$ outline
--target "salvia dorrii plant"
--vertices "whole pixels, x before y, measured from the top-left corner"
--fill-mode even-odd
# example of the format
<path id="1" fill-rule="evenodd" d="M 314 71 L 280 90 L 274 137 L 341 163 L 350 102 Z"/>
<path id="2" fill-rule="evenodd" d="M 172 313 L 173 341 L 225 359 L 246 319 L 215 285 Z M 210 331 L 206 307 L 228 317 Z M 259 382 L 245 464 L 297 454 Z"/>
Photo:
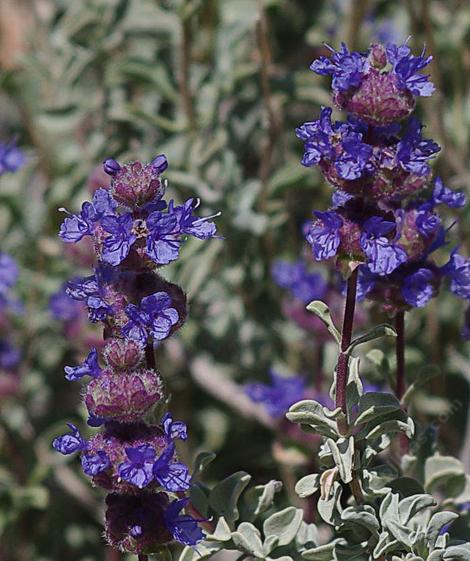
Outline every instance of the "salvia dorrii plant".
<path id="1" fill-rule="evenodd" d="M 334 189 L 331 209 L 315 212 L 315 219 L 306 236 L 316 261 L 333 260 L 347 282 L 342 330 L 336 326 L 327 304 L 316 298 L 306 308 L 322 319 L 338 346 L 338 358 L 330 392 L 335 404 L 329 407 L 319 400 L 304 399 L 290 406 L 286 417 L 308 432 L 323 437 L 314 463 L 320 469 L 301 478 L 294 487 L 299 496 L 313 502 L 318 520 L 331 530 L 320 532 L 315 524 L 302 520 L 304 513 L 292 506 L 270 515 L 262 524 L 245 508 L 239 487 L 231 496 L 227 514 L 219 517 L 215 530 L 199 545 L 197 554 L 186 547 L 180 561 L 207 557 L 223 549 L 235 549 L 250 558 L 319 561 L 470 561 L 470 544 L 462 531 L 455 538 L 451 528 L 461 511 L 468 510 L 470 480 L 458 459 L 438 454 L 432 447 L 424 454 L 407 409 L 417 388 L 428 380 L 434 370 L 428 368 L 414 376 L 413 383 L 406 388 L 404 353 L 404 313 L 424 305 L 437 294 L 442 283 L 450 280 L 450 290 L 462 299 L 470 298 L 470 261 L 446 246 L 449 233 L 435 207 L 441 204 L 455 209 L 466 204 L 462 194 L 448 189 L 438 177 L 433 183 L 429 162 L 439 150 L 438 144 L 422 135 L 423 125 L 412 115 L 417 97 L 432 95 L 434 87 L 422 70 L 430 61 L 430 57 L 413 55 L 408 45 L 372 45 L 366 53 L 350 52 L 343 43 L 340 50 L 313 62 L 311 68 L 320 75 L 331 75 L 334 105 L 348 114 L 344 121 L 333 121 L 331 108 L 322 108 L 319 120 L 303 124 L 296 133 L 305 142 L 304 166 L 318 166 Z M 359 374 L 359 358 L 352 355 L 355 348 L 385 335 L 396 337 L 395 391 L 366 391 Z M 271 386 L 264 384 L 248 389 L 274 416 L 305 389 L 299 379 L 281 380 L 275 374 Z M 395 328 L 384 323 L 363 335 L 353 338 L 356 299 L 370 298 L 395 320 Z M 260 487 L 264 506 L 271 508 L 276 486 Z M 199 500 L 199 510 L 210 514 L 216 489 Z M 378 348 L 368 352 L 381 372 L 386 370 Z"/>
<path id="2" fill-rule="evenodd" d="M 166 409 L 167 399 L 164 382 L 156 367 L 154 347 L 177 331 L 186 322 L 186 295 L 181 288 L 159 276 L 158 269 L 178 258 L 180 245 L 188 235 L 207 240 L 215 236 L 216 228 L 210 218 L 200 218 L 193 214 L 198 202 L 191 198 L 181 205 L 164 199 L 166 182 L 161 176 L 168 166 L 165 155 L 159 155 L 147 164 L 136 161 L 122 166 L 112 158 L 104 161 L 104 169 L 111 178 L 110 187 L 95 190 L 92 202 L 84 202 L 80 213 L 66 217 L 60 229 L 60 236 L 66 243 L 75 243 L 89 236 L 93 241 L 97 263 L 91 276 L 73 279 L 68 283 L 67 294 L 76 300 L 86 302 L 90 322 L 102 322 L 104 326 L 104 343 L 101 353 L 94 347 L 81 365 L 65 367 L 67 380 L 73 381 L 88 377 L 83 397 L 89 416 L 88 425 L 102 429 L 87 441 L 75 425 L 69 424 L 70 431 L 54 440 L 53 447 L 63 454 L 79 453 L 82 468 L 93 484 L 106 489 L 105 535 L 107 542 L 116 549 L 142 556 L 159 551 L 173 541 L 193 546 L 201 540 L 202 532 L 196 519 L 185 511 L 191 478 L 188 467 L 177 458 L 174 441 L 187 439 L 187 428 L 183 422 L 174 420 Z"/>
<path id="3" fill-rule="evenodd" d="M 463 194 L 449 190 L 438 177 L 433 183 L 429 163 L 440 147 L 422 136 L 422 124 L 412 116 L 416 97 L 432 95 L 433 86 L 421 71 L 431 58 L 413 55 L 406 45 L 372 45 L 367 53 L 349 52 L 346 46 L 313 63 L 312 70 L 333 77 L 334 104 L 348 113 L 345 121 L 332 121 L 332 109 L 322 108 L 319 120 L 303 124 L 297 134 L 305 143 L 304 166 L 318 165 L 334 190 L 331 209 L 317 212 L 307 235 L 315 260 L 334 260 L 346 283 L 343 330 L 337 328 L 327 305 L 316 298 L 306 307 L 321 319 L 338 345 L 338 359 L 330 392 L 335 404 L 306 398 L 304 382 L 295 378 L 288 383 L 274 374 L 272 385 L 255 388 L 259 399 L 276 415 L 290 405 L 286 418 L 322 439 L 313 463 L 316 471 L 301 478 L 295 488 L 299 496 L 313 502 L 315 515 L 304 521 L 304 511 L 291 505 L 277 512 L 272 505 L 281 485 L 275 481 L 249 488 L 250 475 L 240 471 L 211 488 L 196 480 L 191 486 L 188 468 L 176 459 L 174 439 L 186 438 L 186 427 L 167 414 L 152 423 L 151 409 L 158 418 L 164 410 L 164 383 L 155 369 L 154 346 L 182 326 L 187 312 L 183 290 L 159 276 L 154 269 L 176 259 L 183 236 L 192 235 L 206 240 L 216 234 L 212 221 L 193 217 L 193 200 L 179 206 L 163 200 L 164 184 L 160 176 L 168 165 L 162 155 L 146 165 L 136 162 L 123 166 L 110 159 L 103 166 L 112 179 L 110 189 L 97 189 L 91 203 L 85 203 L 80 214 L 66 217 L 60 232 L 63 241 L 74 242 L 91 235 L 98 261 L 93 276 L 70 281 L 68 295 L 86 302 L 91 322 L 103 321 L 105 345 L 102 354 L 93 349 L 81 366 L 65 368 L 68 380 L 90 376 L 84 395 L 91 425 L 103 428 L 87 441 L 73 424 L 69 433 L 54 440 L 54 447 L 64 454 L 79 452 L 84 473 L 107 491 L 105 532 L 108 542 L 118 549 L 146 556 L 174 540 L 186 545 L 180 561 L 208 558 L 219 550 L 237 550 L 244 558 L 325 561 L 469 561 L 470 543 L 452 537 L 448 530 L 470 499 L 470 481 L 458 459 L 406 446 L 405 439 L 413 441 L 415 426 L 407 411 L 414 390 L 433 372 L 423 371 L 406 389 L 404 313 L 425 305 L 448 279 L 451 291 L 466 300 L 469 296 L 469 262 L 454 249 L 446 250 L 448 232 L 435 208 L 441 204 L 457 209 L 465 204 Z M 354 349 L 383 335 L 396 337 L 396 391 L 365 391 Z M 358 297 L 369 297 L 395 319 L 395 329 L 385 323 L 353 339 L 356 303 Z M 310 521 L 315 517 L 331 530 L 322 532 Z M 192 513 L 181 514 L 190 491 Z M 197 524 L 208 521 L 206 536 Z"/>

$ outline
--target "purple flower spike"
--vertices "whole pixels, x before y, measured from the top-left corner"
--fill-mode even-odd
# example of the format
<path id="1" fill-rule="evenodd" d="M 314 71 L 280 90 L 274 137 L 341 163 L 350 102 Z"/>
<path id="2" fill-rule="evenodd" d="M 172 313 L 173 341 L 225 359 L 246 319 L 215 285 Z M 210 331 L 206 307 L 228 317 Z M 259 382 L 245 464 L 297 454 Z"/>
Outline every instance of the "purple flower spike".
<path id="1" fill-rule="evenodd" d="M 84 362 L 80 365 L 75 367 L 67 366 L 65 368 L 66 375 L 65 378 L 70 381 L 74 381 L 78 380 L 87 375 L 93 377 L 98 377 L 101 373 L 101 369 L 98 363 L 98 355 L 97 351 L 94 347 L 88 355 Z"/>
<path id="2" fill-rule="evenodd" d="M 86 475 L 93 477 L 106 470 L 111 466 L 110 462 L 105 452 L 101 451 L 96 452 L 98 453 L 86 453 L 81 456 L 81 463 L 83 471 Z"/>
<path id="3" fill-rule="evenodd" d="M 168 167 L 168 161 L 165 155 L 163 154 L 158 154 L 151 162 L 151 164 L 156 171 L 160 174 L 162 174 Z"/>
<path id="4" fill-rule="evenodd" d="M 125 450 L 129 460 L 121 464 L 118 469 L 119 476 L 124 480 L 132 484 L 141 489 L 149 485 L 153 478 L 153 467 L 156 453 L 154 448 L 149 445 L 142 445 L 135 448 L 130 447 Z"/>
<path id="5" fill-rule="evenodd" d="M 201 529 L 198 525 L 198 521 L 189 515 L 181 514 L 180 513 L 187 503 L 189 499 L 181 499 L 172 502 L 168 507 L 164 515 L 164 519 L 167 527 L 175 540 L 184 545 L 190 546 L 194 546 L 204 538 L 204 535 Z"/>
<path id="6" fill-rule="evenodd" d="M 120 164 L 115 160 L 111 158 L 107 158 L 103 163 L 103 168 L 106 173 L 111 176 L 114 176 L 121 168 Z"/>
<path id="7" fill-rule="evenodd" d="M 187 433 L 187 427 L 185 423 L 181 421 L 173 421 L 172 413 L 168 412 L 164 416 L 161 421 L 167 441 L 170 442 L 175 439 L 186 440 L 188 436 Z"/>
<path id="8" fill-rule="evenodd" d="M 172 443 L 167 447 L 153 465 L 153 476 L 157 481 L 166 491 L 175 492 L 180 492 L 188 490 L 190 486 L 190 476 L 188 467 L 184 464 L 179 462 L 170 463 L 173 458 L 175 450 L 174 444 Z"/>
<path id="9" fill-rule="evenodd" d="M 466 205 L 466 197 L 464 193 L 460 191 L 453 191 L 449 188 L 444 185 L 442 179 L 438 176 L 435 181 L 435 184 L 433 193 L 433 197 L 435 204 L 445 204 L 451 208 L 460 208 Z"/>
<path id="10" fill-rule="evenodd" d="M 403 249 L 391 243 L 385 235 L 391 232 L 396 226 L 394 222 L 386 221 L 379 217 L 373 216 L 364 223 L 360 241 L 361 246 L 368 260 L 368 266 L 371 272 L 380 275 L 386 275 L 391 273 L 401 264 L 407 261 L 407 254 Z"/>
<path id="11" fill-rule="evenodd" d="M 312 247 L 313 255 L 316 260 L 323 260 L 328 259 L 336 255 L 341 240 L 340 235 L 340 229 L 343 223 L 342 219 L 337 213 L 330 211 L 323 212 L 317 211 L 313 213 L 319 220 L 315 222 L 308 233 L 306 238 Z"/>
<path id="12" fill-rule="evenodd" d="M 85 450 L 87 447 L 87 443 L 81 436 L 79 431 L 77 427 L 71 423 L 67 423 L 67 426 L 70 428 L 71 432 L 55 438 L 52 444 L 55 450 L 59 452 L 64 455 L 68 455 L 76 452 Z"/>

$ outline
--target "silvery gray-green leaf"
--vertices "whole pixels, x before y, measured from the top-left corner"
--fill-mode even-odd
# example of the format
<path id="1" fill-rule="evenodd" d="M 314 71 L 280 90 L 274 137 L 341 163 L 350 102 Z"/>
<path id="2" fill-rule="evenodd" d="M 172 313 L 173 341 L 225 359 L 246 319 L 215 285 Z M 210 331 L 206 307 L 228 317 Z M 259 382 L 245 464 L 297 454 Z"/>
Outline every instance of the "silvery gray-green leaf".
<path id="1" fill-rule="evenodd" d="M 228 477 L 216 485 L 209 495 L 209 506 L 213 509 L 220 515 L 224 516 L 229 525 L 236 521 L 239 518 L 238 503 L 240 496 L 250 481 L 252 476 L 244 472 L 237 472 Z"/>
<path id="2" fill-rule="evenodd" d="M 295 488 L 296 493 L 302 498 L 308 497 L 312 495 L 318 491 L 320 487 L 320 474 L 309 474 L 297 481 Z"/>
<path id="3" fill-rule="evenodd" d="M 307 310 L 317 315 L 321 319 L 328 329 L 328 330 L 333 336 L 337 343 L 340 343 L 341 337 L 340 333 L 336 326 L 334 325 L 328 305 L 321 301 L 316 300 L 307 305 Z"/>
<path id="4" fill-rule="evenodd" d="M 371 330 L 365 334 L 353 340 L 348 348 L 346 352 L 351 353 L 354 348 L 359 345 L 382 337 L 396 337 L 396 333 L 395 329 L 391 326 L 387 324 L 380 324 L 375 327 Z"/>
<path id="5" fill-rule="evenodd" d="M 291 406 L 286 416 L 291 422 L 298 423 L 302 425 L 308 425 L 318 432 L 332 438 L 337 438 L 337 427 L 335 422 L 327 417 L 325 413 L 325 408 L 319 403 L 313 400 L 303 400 Z"/>
<path id="6" fill-rule="evenodd" d="M 275 536 L 278 538 L 278 545 L 281 546 L 289 544 L 295 537 L 301 525 L 303 516 L 303 511 L 294 507 L 287 507 L 287 508 L 279 512 L 273 514 L 263 522 L 263 532 L 266 537 Z"/>
<path id="7" fill-rule="evenodd" d="M 373 392 L 369 392 L 362 395 L 359 401 L 359 414 L 355 422 L 356 425 L 364 424 L 378 418 L 400 410 L 400 403 L 394 395 L 386 393 Z"/>

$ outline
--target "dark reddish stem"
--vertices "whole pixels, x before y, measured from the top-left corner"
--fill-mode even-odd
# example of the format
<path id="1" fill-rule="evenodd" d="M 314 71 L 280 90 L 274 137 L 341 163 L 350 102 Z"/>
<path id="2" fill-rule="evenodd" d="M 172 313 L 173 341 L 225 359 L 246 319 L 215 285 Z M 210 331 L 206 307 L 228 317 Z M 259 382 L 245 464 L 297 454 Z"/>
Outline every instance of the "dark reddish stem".
<path id="1" fill-rule="evenodd" d="M 144 554 L 139 554 L 138 557 L 138 561 L 148 561 L 148 556 Z"/>
<path id="2" fill-rule="evenodd" d="M 345 415 L 347 415 L 346 398 L 346 389 L 348 377 L 348 364 L 349 360 L 347 350 L 351 343 L 354 319 L 355 305 L 356 301 L 357 283 L 358 272 L 356 268 L 350 276 L 347 282 L 347 290 L 342 332 L 341 339 L 341 347 L 336 370 L 336 407 L 340 407 Z M 347 432 L 347 422 L 343 420 L 340 424 L 339 428 L 342 433 Z"/>
<path id="3" fill-rule="evenodd" d="M 352 339 L 357 288 L 358 270 L 357 267 L 350 276 L 347 282 L 347 289 L 340 348 L 336 371 L 336 407 L 340 407 L 344 415 L 344 419 L 338 419 L 338 429 L 341 434 L 347 434 L 348 430 L 347 413 L 346 390 L 348 378 L 348 369 L 349 357 L 347 351 L 351 343 Z M 360 482 L 354 470 L 352 480 L 349 485 L 352 493 L 356 501 L 359 505 L 364 503 L 364 498 Z"/>
<path id="4" fill-rule="evenodd" d="M 146 346 L 145 351 L 146 363 L 148 368 L 151 369 L 156 369 L 155 353 L 152 341 Z"/>
<path id="5" fill-rule="evenodd" d="M 396 312 L 395 319 L 395 328 L 397 333 L 396 342 L 396 386 L 395 393 L 397 398 L 401 400 L 405 392 L 405 359 L 404 355 L 405 345 L 405 340 L 404 311 Z"/>

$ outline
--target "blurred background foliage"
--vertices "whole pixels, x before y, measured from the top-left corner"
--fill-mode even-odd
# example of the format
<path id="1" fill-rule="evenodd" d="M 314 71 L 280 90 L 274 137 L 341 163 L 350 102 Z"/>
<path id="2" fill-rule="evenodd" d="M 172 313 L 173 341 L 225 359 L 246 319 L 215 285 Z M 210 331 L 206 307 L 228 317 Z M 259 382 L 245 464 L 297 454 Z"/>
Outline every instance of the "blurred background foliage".
<path id="1" fill-rule="evenodd" d="M 449 186 L 470 192 L 469 147 L 470 5 L 464 0 L 314 0 L 0 0 L 0 141 L 15 138 L 28 157 L 21 171 L 0 178 L 0 250 L 14 256 L 21 269 L 16 292 L 24 304 L 23 314 L 14 318 L 12 335 L 23 352 L 18 390 L 0 396 L 0 561 L 119 559 L 103 546 L 101 536 L 101 499 L 80 474 L 77 464 L 53 455 L 50 442 L 68 419 L 84 426 L 85 414 L 80 402 L 78 385 L 65 382 L 62 366 L 80 361 L 90 341 L 100 335 L 82 318 L 71 327 L 51 317 L 48 301 L 66 279 L 89 271 L 89 250 L 72 251 L 57 238 L 62 206 L 75 211 L 105 179 L 98 168 L 105 157 L 148 160 L 161 151 L 169 157 L 169 194 L 176 199 L 200 196 L 204 213 L 223 212 L 217 220 L 222 239 L 204 243 L 189 240 L 179 263 L 165 268 L 164 275 L 182 285 L 190 297 L 191 317 L 183 330 L 157 353 L 158 366 L 172 388 L 174 413 L 190 425 L 191 439 L 179 453 L 189 459 L 200 449 L 218 453 L 205 476 L 213 482 L 241 468 L 251 473 L 257 483 L 276 477 L 285 483 L 284 500 L 297 501 L 291 487 L 310 460 L 300 447 L 281 439 L 278 423 L 245 396 L 241 385 L 254 380 L 266 381 L 270 367 L 305 375 L 312 385 L 329 384 L 334 347 L 293 324 L 282 313 L 283 292 L 270 280 L 273 261 L 281 257 L 297 259 L 305 250 L 301 227 L 314 210 L 328 207 L 330 194 L 317 171 L 304 169 L 299 162 L 302 147 L 293 134 L 296 126 L 317 116 L 321 105 L 330 103 L 327 81 L 307 69 L 312 60 L 325 52 L 324 41 L 336 47 L 343 40 L 356 49 L 366 48 L 370 41 L 403 41 L 409 36 L 417 51 L 425 44 L 434 58 L 431 73 L 439 92 L 418 107 L 429 134 L 444 148 L 434 167 Z M 444 293 L 423 312 L 413 311 L 408 320 L 408 373 L 410 382 L 420 366 L 437 365 L 443 373 L 418 393 L 413 405 L 423 426 L 433 427 L 427 446 L 458 454 L 470 470 L 470 430 L 467 425 L 470 346 L 460 337 L 465 314 L 460 302 Z M 454 228 L 468 256 L 470 221 L 467 207 Z M 377 383 L 379 375 L 371 361 L 363 360 L 363 372 Z M 377 310 L 361 305 L 371 323 L 387 320 Z M 384 357 L 392 355 L 391 343 L 383 342 Z"/>

